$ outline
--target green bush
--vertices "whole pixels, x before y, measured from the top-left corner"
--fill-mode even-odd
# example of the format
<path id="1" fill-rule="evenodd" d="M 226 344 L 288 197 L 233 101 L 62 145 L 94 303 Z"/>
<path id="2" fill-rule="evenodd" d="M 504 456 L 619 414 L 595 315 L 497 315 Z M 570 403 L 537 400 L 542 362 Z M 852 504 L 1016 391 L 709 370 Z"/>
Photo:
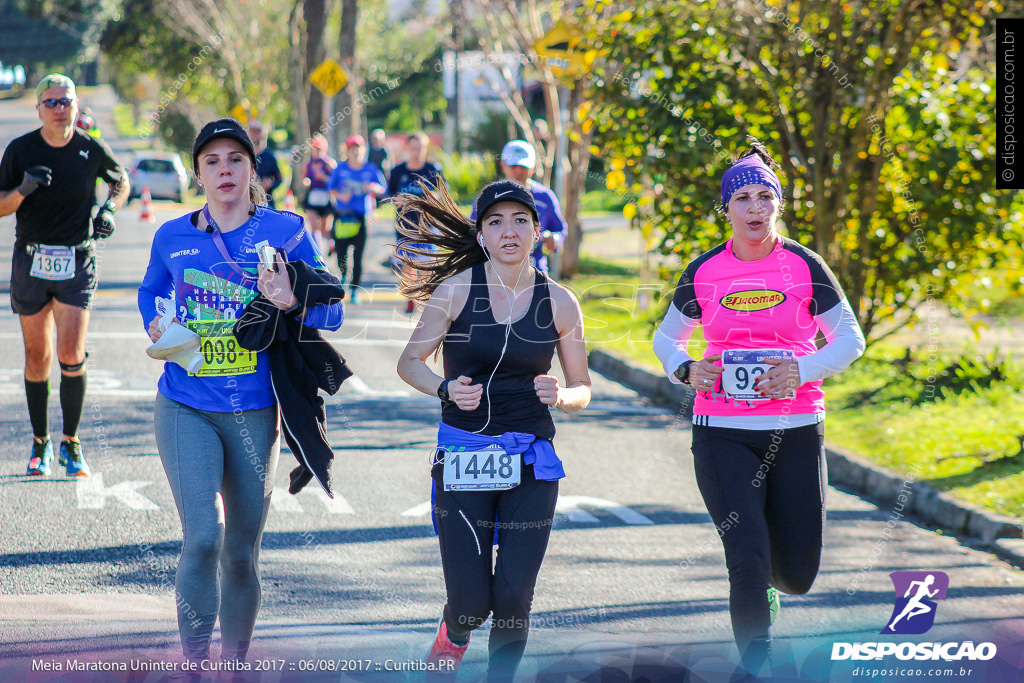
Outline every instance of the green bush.
<path id="1" fill-rule="evenodd" d="M 628 194 L 603 189 L 586 192 L 583 197 L 581 204 L 581 211 L 586 212 L 621 212 L 627 202 Z"/>
<path id="2" fill-rule="evenodd" d="M 450 191 L 458 203 L 470 203 L 483 186 L 497 178 L 493 162 L 490 158 L 477 154 L 464 154 L 454 153 L 448 156 L 442 152 L 438 155 Z"/>

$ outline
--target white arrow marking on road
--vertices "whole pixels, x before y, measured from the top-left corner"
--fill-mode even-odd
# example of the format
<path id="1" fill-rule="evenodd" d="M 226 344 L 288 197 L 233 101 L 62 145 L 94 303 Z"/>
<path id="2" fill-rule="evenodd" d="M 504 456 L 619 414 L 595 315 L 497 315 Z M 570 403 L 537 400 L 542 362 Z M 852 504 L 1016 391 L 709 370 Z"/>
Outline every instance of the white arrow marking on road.
<path id="1" fill-rule="evenodd" d="M 570 520 L 575 522 L 592 523 L 600 521 L 591 514 L 579 509 L 580 505 L 606 510 L 627 524 L 636 525 L 654 525 L 653 521 L 628 507 L 613 501 L 598 498 L 583 496 L 560 496 L 556 505 L 556 511 L 567 515 Z"/>
<path id="2" fill-rule="evenodd" d="M 431 510 L 431 503 L 429 500 L 425 502 L 412 507 L 402 512 L 400 515 L 410 517 L 416 517 L 428 514 Z"/>
<path id="3" fill-rule="evenodd" d="M 335 492 L 335 497 L 332 501 L 320 487 L 312 488 L 315 482 L 295 496 L 288 493 L 286 489 L 280 490 L 271 496 L 271 505 L 275 512 L 282 513 L 302 513 L 304 510 L 299 500 L 299 496 L 305 499 L 313 497 L 319 500 L 330 514 L 354 514 L 354 510 L 344 497 Z"/>
<path id="4" fill-rule="evenodd" d="M 76 492 L 79 509 L 104 509 L 107 499 L 111 497 L 118 499 L 129 508 L 139 510 L 159 510 L 158 506 L 136 490 L 152 483 L 147 481 L 124 481 L 110 487 L 105 487 L 102 473 L 97 472 L 86 478 L 79 479 L 76 488 Z"/>
<path id="5" fill-rule="evenodd" d="M 274 511 L 280 513 L 302 513 L 303 509 L 295 496 L 291 494 L 285 489 L 275 491 L 271 498 L 271 506 Z"/>
<path id="6" fill-rule="evenodd" d="M 317 498 L 324 506 L 329 514 L 354 514 L 354 509 L 341 494 L 336 492 L 333 500 L 327 496 L 323 489 L 318 486 L 315 488 L 308 487 L 300 494 L 307 498 L 311 495 Z"/>
<path id="7" fill-rule="evenodd" d="M 347 387 L 353 390 L 357 394 L 368 396 L 395 397 L 407 397 L 413 395 L 407 391 L 388 391 L 371 389 L 358 375 L 353 375 L 345 381 L 342 387 Z"/>
<path id="8" fill-rule="evenodd" d="M 583 496 L 559 496 L 556 506 L 556 513 L 566 514 L 570 521 L 581 523 L 596 523 L 600 521 L 597 517 L 583 510 L 578 506 L 583 505 L 588 507 L 606 510 L 627 524 L 634 525 L 654 525 L 653 521 L 632 509 L 616 502 L 598 498 Z M 431 502 L 427 501 L 410 508 L 401 513 L 402 516 L 413 517 L 423 516 L 431 512 Z"/>

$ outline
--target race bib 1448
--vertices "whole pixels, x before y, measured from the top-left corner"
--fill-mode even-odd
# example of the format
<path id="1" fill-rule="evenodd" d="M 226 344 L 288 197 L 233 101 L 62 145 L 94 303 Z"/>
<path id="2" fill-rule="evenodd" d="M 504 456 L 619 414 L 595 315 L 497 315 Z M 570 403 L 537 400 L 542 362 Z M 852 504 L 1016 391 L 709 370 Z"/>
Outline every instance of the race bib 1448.
<path id="1" fill-rule="evenodd" d="M 475 451 L 455 450 L 446 451 L 443 468 L 444 490 L 499 490 L 515 488 L 521 482 L 521 466 L 522 456 L 518 454 L 507 454 L 501 446 L 493 445 L 484 449 Z"/>

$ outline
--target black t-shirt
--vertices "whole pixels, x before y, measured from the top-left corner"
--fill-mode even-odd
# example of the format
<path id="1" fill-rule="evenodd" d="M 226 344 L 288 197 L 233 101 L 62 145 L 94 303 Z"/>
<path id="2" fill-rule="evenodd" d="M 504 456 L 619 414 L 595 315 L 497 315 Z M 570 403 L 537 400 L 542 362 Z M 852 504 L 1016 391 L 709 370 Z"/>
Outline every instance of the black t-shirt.
<path id="1" fill-rule="evenodd" d="M 390 176 L 390 161 L 387 149 L 383 147 L 374 147 L 370 146 L 367 155 L 367 161 L 381 169 L 386 178 Z"/>
<path id="2" fill-rule="evenodd" d="M 388 184 L 387 193 L 389 197 L 393 197 L 400 193 L 407 193 L 417 195 L 423 195 L 418 183 L 421 179 L 428 187 L 436 188 L 443 179 L 441 171 L 438 167 L 429 162 L 425 162 L 423 167 L 415 170 L 409 169 L 407 163 L 403 162 L 392 169 Z"/>
<path id="3" fill-rule="evenodd" d="M 91 233 L 91 212 L 96 203 L 96 180 L 100 179 L 109 184 L 117 183 L 123 176 L 123 170 L 106 143 L 76 129 L 69 143 L 63 147 L 52 147 L 43 140 L 41 128 L 17 138 L 8 145 L 0 162 L 0 191 L 10 191 L 19 188 L 26 170 L 36 166 L 46 166 L 52 170 L 52 181 L 49 187 L 39 187 L 25 198 L 16 212 L 16 244 L 31 242 L 52 245 L 76 245 L 88 239 Z"/>

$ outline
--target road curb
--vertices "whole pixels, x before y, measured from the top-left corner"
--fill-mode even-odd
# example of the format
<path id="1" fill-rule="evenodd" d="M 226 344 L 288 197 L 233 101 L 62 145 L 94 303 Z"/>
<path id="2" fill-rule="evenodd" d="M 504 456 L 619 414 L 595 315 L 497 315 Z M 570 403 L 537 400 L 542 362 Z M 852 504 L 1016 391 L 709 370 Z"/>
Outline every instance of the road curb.
<path id="1" fill-rule="evenodd" d="M 1018 567 L 1024 568 L 1024 524 L 1013 518 L 999 515 L 964 502 L 916 480 L 914 472 L 896 473 L 843 449 L 829 446 L 826 453 L 830 485 L 843 487 L 889 511 L 891 518 L 897 521 L 909 516 L 972 545 L 980 546 Z M 689 420 L 692 415 L 694 391 L 688 387 L 671 383 L 662 375 L 651 372 L 604 351 L 591 350 L 587 359 L 591 369 L 659 403 L 678 406 L 679 418 Z"/>

